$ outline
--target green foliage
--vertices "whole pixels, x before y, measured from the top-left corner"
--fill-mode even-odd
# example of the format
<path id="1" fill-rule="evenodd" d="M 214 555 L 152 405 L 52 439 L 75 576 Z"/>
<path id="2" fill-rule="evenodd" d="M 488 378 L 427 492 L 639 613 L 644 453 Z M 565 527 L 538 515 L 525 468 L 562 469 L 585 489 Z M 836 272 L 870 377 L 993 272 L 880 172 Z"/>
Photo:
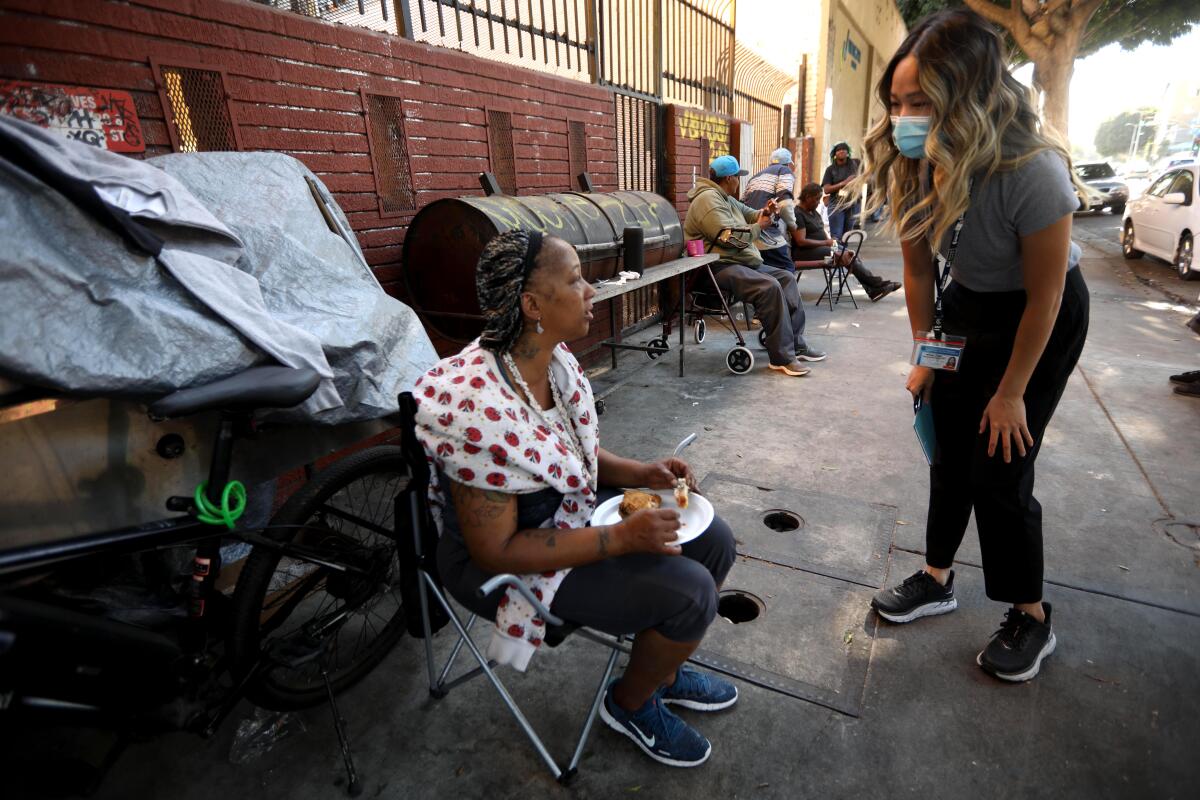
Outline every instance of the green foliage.
<path id="1" fill-rule="evenodd" d="M 1154 113 L 1154 109 L 1143 109 L 1139 111 L 1125 111 L 1102 122 L 1097 129 L 1094 142 L 1097 152 L 1103 156 L 1110 157 L 1127 154 L 1133 142 L 1133 138 L 1138 128 L 1139 118 L 1142 122 L 1138 140 L 1140 145 L 1153 141 L 1155 130 L 1152 120 Z"/>
<path id="2" fill-rule="evenodd" d="M 1131 50 L 1146 41 L 1164 45 L 1190 30 L 1193 24 L 1200 22 L 1200 4 L 1193 0 L 1106 0 L 1093 17 L 1082 40 L 1078 57 L 1084 57 L 1112 43 L 1118 43 L 1126 50 Z M 910 28 L 925 15 L 942 9 L 963 7 L 961 0 L 897 0 L 897 7 Z M 1011 38 L 1006 35 L 1013 64 L 1028 60 Z M 1009 4 L 1002 0 L 993 3 L 1001 8 L 1007 8 Z"/>

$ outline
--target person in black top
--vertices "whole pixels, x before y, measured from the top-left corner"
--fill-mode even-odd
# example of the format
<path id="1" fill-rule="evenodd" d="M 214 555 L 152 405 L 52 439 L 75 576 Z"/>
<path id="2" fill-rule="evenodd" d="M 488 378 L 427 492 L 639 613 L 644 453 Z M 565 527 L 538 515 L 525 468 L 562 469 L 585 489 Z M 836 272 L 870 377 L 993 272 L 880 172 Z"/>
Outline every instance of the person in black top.
<path id="1" fill-rule="evenodd" d="M 821 182 L 823 191 L 831 196 L 829 219 L 829 226 L 831 238 L 840 241 L 844 232 L 858 227 L 859 204 L 845 188 L 860 174 L 860 160 L 851 158 L 850 146 L 845 142 L 838 142 L 832 149 L 830 154 L 832 162 L 825 171 Z"/>
<path id="2" fill-rule="evenodd" d="M 811 261 L 822 260 L 831 253 L 835 240 L 828 237 L 818 209 L 822 194 L 822 186 L 811 182 L 802 188 L 799 201 L 796 205 L 797 228 L 793 233 L 792 257 L 794 261 Z M 883 279 L 869 271 L 857 256 L 852 259 L 847 251 L 838 256 L 863 287 L 873 302 L 900 288 L 900 283 Z"/>

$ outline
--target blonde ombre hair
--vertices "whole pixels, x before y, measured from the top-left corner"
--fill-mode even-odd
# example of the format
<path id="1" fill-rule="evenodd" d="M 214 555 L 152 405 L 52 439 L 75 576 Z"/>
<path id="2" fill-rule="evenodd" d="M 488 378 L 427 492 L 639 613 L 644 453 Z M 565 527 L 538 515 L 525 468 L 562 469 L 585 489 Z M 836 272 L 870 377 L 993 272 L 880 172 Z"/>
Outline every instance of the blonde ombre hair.
<path id="1" fill-rule="evenodd" d="M 892 210 L 886 229 L 911 242 L 925 237 L 934 251 L 968 206 L 970 177 L 980 173 L 985 180 L 995 173 L 1018 168 L 1042 151 L 1051 150 L 1062 158 L 1078 190 L 1087 191 L 1073 174 L 1069 151 L 1061 139 L 1041 125 L 1028 89 L 1008 73 L 1000 37 L 981 17 L 965 8 L 931 14 L 917 24 L 890 60 L 876 89 L 885 109 L 890 109 L 892 77 L 899 62 L 911 55 L 917 60 L 919 85 L 932 104 L 931 123 L 925 146 L 927 160 L 933 167 L 932 185 L 924 193 L 920 174 L 922 161 L 901 156 L 893 140 L 891 117 L 885 114 L 869 131 L 865 140 L 863 172 L 853 186 L 857 195 L 865 184 L 872 191 L 865 215 L 889 202 Z"/>

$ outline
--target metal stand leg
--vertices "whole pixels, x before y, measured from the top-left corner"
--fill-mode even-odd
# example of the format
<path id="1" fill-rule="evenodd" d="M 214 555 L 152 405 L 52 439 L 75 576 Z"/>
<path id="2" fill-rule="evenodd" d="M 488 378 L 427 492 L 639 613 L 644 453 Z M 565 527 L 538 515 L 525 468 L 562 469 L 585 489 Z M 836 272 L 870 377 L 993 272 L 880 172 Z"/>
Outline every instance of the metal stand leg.
<path id="1" fill-rule="evenodd" d="M 685 320 L 685 306 L 686 288 L 685 273 L 680 273 L 680 280 L 679 321 L 680 321 L 679 332 L 679 342 L 680 346 L 679 363 L 679 375 L 681 379 L 684 375 L 684 362 L 685 334 L 686 323 Z"/>
<path id="2" fill-rule="evenodd" d="M 448 614 L 450 621 L 456 628 L 464 643 L 475 658 L 480 667 L 513 715 L 524 732 L 554 776 L 556 780 L 561 778 L 563 774 L 532 727 L 503 684 L 495 674 L 489 662 L 470 637 L 465 627 L 448 603 L 439 593 L 435 592 L 435 596 Z M 423 575 L 425 580 L 430 580 L 427 576 Z"/>
<path id="3" fill-rule="evenodd" d="M 559 780 L 565 784 L 575 775 L 584 748 L 588 739 L 600 706 L 607 691 L 610 679 L 621 651 L 614 648 L 607 662 L 605 670 L 583 726 L 576 748 L 567 770 Z M 623 641 L 624 637 L 618 637 L 618 642 Z"/>
<path id="4" fill-rule="evenodd" d="M 617 328 L 615 304 L 615 298 L 608 301 L 610 321 L 610 340 L 616 341 L 617 335 Z M 614 370 L 617 368 L 617 357 L 615 348 L 610 348 L 611 361 L 611 365 Z"/>
<path id="5" fill-rule="evenodd" d="M 328 675 L 327 665 L 323 656 L 321 664 L 321 671 L 327 693 L 328 700 L 331 710 L 347 775 L 349 796 L 356 797 L 362 793 L 362 787 L 356 772 L 345 728 L 345 723 L 339 711 Z"/>

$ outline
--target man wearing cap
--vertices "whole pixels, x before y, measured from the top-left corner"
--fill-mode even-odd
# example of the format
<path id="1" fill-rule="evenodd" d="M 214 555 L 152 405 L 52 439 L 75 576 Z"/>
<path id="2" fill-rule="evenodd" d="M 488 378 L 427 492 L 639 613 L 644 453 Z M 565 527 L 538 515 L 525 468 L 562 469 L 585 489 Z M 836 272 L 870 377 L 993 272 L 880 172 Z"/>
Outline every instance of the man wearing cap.
<path id="1" fill-rule="evenodd" d="M 858 203 L 844 194 L 843 190 L 857 177 L 860 167 L 859 160 L 851 158 L 851 147 L 845 142 L 839 142 L 833 146 L 830 154 L 832 162 L 827 168 L 821 181 L 824 192 L 832 196 L 829 208 L 829 231 L 832 238 L 840 241 L 844 232 L 854 228 L 858 210 Z"/>
<path id="2" fill-rule="evenodd" d="M 690 203 L 684 225 L 686 239 L 704 239 L 709 250 L 722 256 L 712 267 L 717 286 L 738 300 L 752 304 L 766 332 L 766 344 L 770 358 L 770 369 L 795 377 L 806 375 L 810 370 L 799 362 L 810 351 L 803 337 L 805 318 L 794 276 L 788 270 L 764 264 L 762 253 L 755 245 L 764 228 L 772 225 L 779 206 L 772 197 L 759 211 L 738 200 L 739 178 L 748 174 L 732 155 L 723 155 L 711 161 L 708 179 L 700 179 L 688 195 Z"/>

